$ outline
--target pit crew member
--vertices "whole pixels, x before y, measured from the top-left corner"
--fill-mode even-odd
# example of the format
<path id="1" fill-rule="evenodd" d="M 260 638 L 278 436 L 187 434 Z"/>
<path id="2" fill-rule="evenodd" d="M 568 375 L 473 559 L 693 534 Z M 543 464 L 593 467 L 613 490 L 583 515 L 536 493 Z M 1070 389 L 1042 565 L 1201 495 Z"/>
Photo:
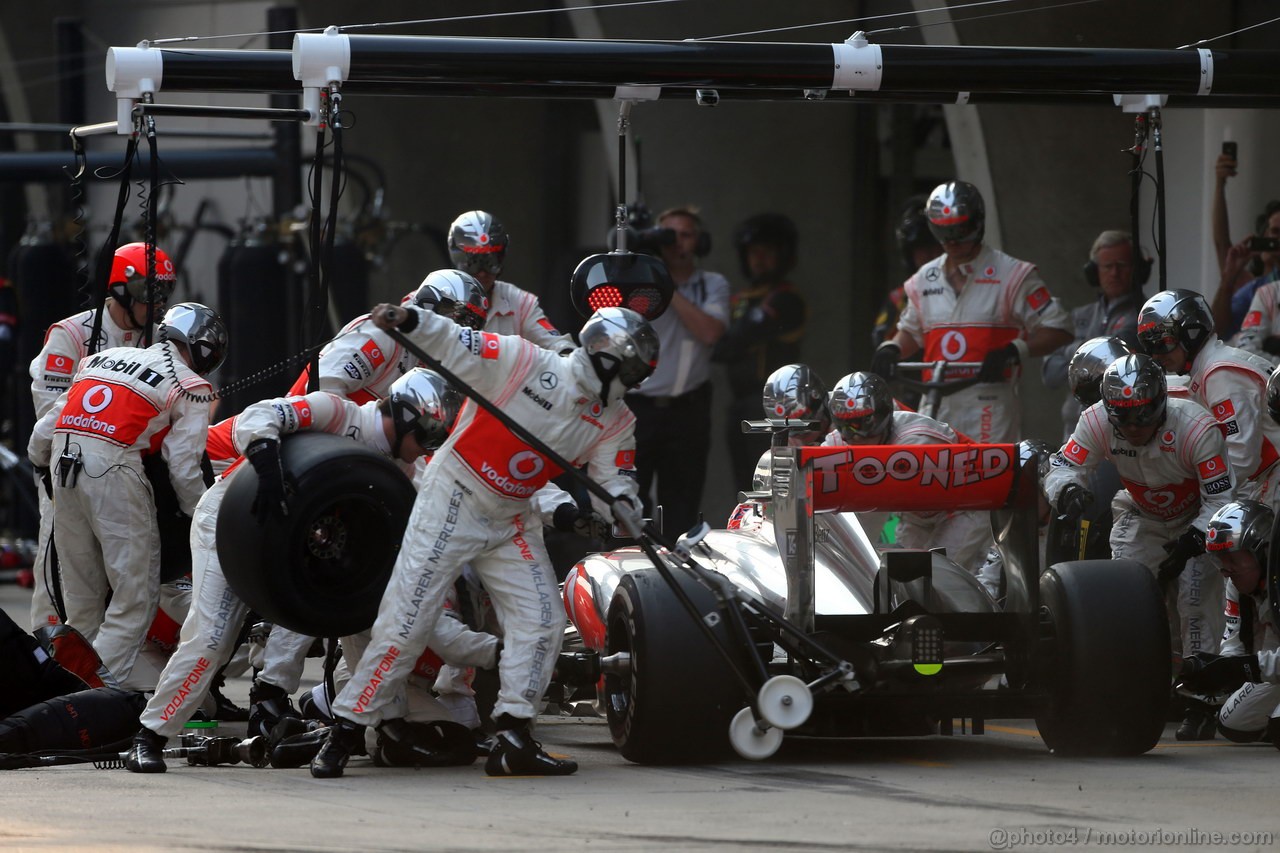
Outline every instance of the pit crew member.
<path id="1" fill-rule="evenodd" d="M 498 734 L 485 766 L 489 775 L 564 775 L 576 771 L 577 763 L 547 756 L 529 730 L 551 676 L 562 639 L 565 614 L 555 601 L 556 581 L 542 542 L 540 525 L 528 523 L 532 495 L 558 471 L 544 455 L 520 439 L 487 410 L 468 403 L 448 440 L 426 468 L 404 541 L 373 628 L 372 639 L 351 680 L 332 705 L 337 721 L 311 767 L 313 777 L 340 777 L 351 752 L 359 746 L 359 727 L 402 715 L 398 690 L 432 631 L 447 592 L 468 562 L 489 593 L 507 638 L 499 669 L 501 686 L 493 713 Z M 579 333 L 582 346 L 564 357 L 515 337 L 475 332 L 417 308 L 382 305 L 372 315 L 379 327 L 397 327 L 454 373 L 573 464 L 589 463 L 595 478 L 615 497 L 613 518 L 634 534 L 640 530 L 634 463 L 634 420 L 622 397 L 651 374 L 658 358 L 658 338 L 644 318 L 627 309 L 609 308 L 595 312 Z"/>

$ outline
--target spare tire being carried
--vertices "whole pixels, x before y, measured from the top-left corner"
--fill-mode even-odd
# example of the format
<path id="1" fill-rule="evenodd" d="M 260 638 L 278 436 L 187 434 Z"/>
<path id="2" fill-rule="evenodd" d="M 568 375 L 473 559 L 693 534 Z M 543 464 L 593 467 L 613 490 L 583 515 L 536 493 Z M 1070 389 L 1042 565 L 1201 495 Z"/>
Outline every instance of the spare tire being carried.
<path id="1" fill-rule="evenodd" d="M 243 463 L 233 475 L 221 505 L 217 525 L 218 556 L 229 585 L 246 604 L 265 619 L 306 636 L 347 636 L 371 627 L 396 558 L 416 495 L 412 482 L 394 462 L 360 442 L 327 433 L 301 432 L 283 438 L 280 457 L 291 491 L 288 517 L 274 517 L 261 525 L 250 511 L 258 488 L 258 476 L 251 466 Z"/>

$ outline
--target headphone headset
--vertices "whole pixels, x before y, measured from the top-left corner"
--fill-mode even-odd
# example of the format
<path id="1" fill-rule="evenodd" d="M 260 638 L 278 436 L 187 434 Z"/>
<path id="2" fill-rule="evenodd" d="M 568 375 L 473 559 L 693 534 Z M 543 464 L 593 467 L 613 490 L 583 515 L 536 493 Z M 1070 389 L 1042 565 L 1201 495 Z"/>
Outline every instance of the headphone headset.
<path id="1" fill-rule="evenodd" d="M 1133 270 L 1132 285 L 1135 290 L 1139 289 L 1147 283 L 1150 277 L 1154 263 L 1153 259 L 1139 246 L 1134 246 L 1136 253 Z M 1097 262 L 1092 258 L 1082 266 L 1083 274 L 1089 285 L 1096 288 L 1100 286 L 1100 274 Z"/>

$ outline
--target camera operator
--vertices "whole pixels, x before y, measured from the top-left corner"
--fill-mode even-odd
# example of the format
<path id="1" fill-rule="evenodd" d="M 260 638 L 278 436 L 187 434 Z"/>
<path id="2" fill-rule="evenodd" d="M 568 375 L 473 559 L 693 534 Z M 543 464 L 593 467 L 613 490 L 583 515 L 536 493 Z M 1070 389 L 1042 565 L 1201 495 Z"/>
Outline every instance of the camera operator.
<path id="1" fill-rule="evenodd" d="M 635 415 L 636 465 L 646 517 L 652 517 L 653 505 L 650 495 L 655 476 L 657 480 L 657 503 L 664 508 L 663 526 L 667 532 L 683 533 L 697 523 L 711 442 L 711 352 L 728 326 L 730 286 L 725 276 L 698 268 L 698 259 L 708 253 L 711 242 L 696 208 L 687 206 L 668 209 L 657 216 L 658 228 L 674 231 L 674 242 L 660 241 L 660 254 L 677 288 L 668 310 L 650 323 L 659 338 L 662 357 L 653 375 L 639 388 L 626 395 L 627 405 Z"/>

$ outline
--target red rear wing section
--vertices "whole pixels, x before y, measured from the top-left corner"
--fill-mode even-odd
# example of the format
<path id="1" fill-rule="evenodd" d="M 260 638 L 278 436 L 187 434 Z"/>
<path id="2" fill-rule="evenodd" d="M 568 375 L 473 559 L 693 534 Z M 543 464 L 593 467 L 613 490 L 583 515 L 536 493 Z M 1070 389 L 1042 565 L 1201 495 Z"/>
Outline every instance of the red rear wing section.
<path id="1" fill-rule="evenodd" d="M 811 494 L 807 495 L 812 512 L 849 511 L 886 511 L 990 510 L 1005 507 L 1013 495 L 1018 448 L 1011 444 L 958 444 L 894 446 L 806 447 L 794 449 L 800 471 L 811 470 Z"/>

